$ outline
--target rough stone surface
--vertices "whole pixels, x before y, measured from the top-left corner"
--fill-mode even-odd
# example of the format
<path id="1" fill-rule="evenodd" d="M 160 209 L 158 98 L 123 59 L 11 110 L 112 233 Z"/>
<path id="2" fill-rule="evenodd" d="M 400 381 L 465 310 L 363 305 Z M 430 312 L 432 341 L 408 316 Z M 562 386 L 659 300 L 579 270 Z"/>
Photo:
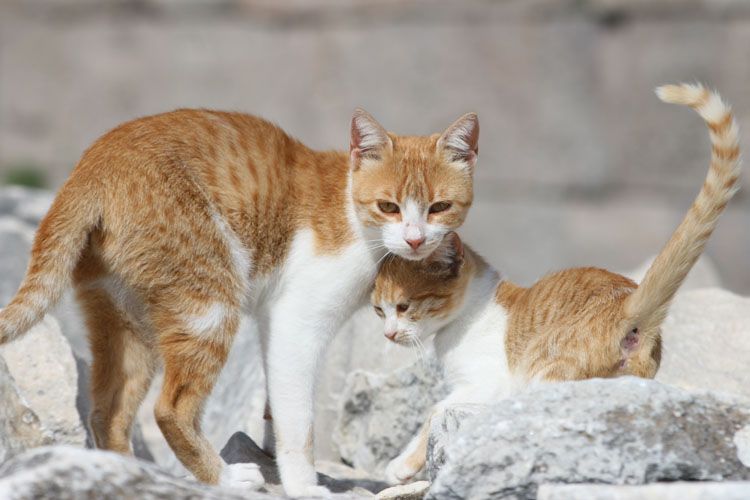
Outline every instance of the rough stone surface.
<path id="1" fill-rule="evenodd" d="M 265 490 L 278 494 L 283 494 L 274 458 L 266 453 L 249 437 L 245 433 L 237 432 L 230 439 L 221 451 L 221 455 L 227 463 L 254 463 L 259 465 L 266 482 Z M 316 470 L 325 470 L 330 474 L 318 473 L 318 482 L 327 487 L 334 493 L 346 493 L 357 496 L 370 497 L 389 486 L 385 483 L 370 479 L 363 471 L 359 471 L 343 465 L 327 463 L 316 463 Z"/>
<path id="2" fill-rule="evenodd" d="M 421 500 L 426 494 L 430 486 L 430 483 L 426 481 L 417 481 L 417 482 L 401 485 L 391 487 L 378 493 L 377 498 L 379 500 Z"/>
<path id="3" fill-rule="evenodd" d="M 50 443 L 50 438 L 45 434 L 38 417 L 25 401 L 8 370 L 7 366 L 0 356 L 0 464 L 11 457 L 28 449 Z"/>
<path id="4" fill-rule="evenodd" d="M 663 334 L 664 353 L 662 363 L 656 379 L 662 382 L 690 389 L 702 389 L 739 394 L 750 398 L 750 371 L 747 364 L 750 359 L 750 298 L 742 297 L 727 291 L 715 289 L 690 290 L 678 293 L 662 328 Z"/>
<path id="5" fill-rule="evenodd" d="M 405 368 L 386 376 L 357 371 L 348 376 L 346 388 L 343 394 L 341 411 L 334 436 L 343 460 L 365 470 L 382 472 L 390 459 L 396 457 L 401 450 L 416 433 L 427 415 L 430 407 L 446 394 L 446 387 L 442 382 L 437 365 L 431 362 Z"/>
<path id="6" fill-rule="evenodd" d="M 17 340 L 0 347 L 0 353 L 24 398 L 39 418 L 45 433 L 49 434 L 51 442 L 63 444 L 84 445 L 86 441 L 86 433 L 77 407 L 78 387 L 78 373 L 75 360 L 69 344 L 61 332 L 56 320 L 48 314 L 41 322 Z"/>
<path id="7" fill-rule="evenodd" d="M 65 446 L 38 448 L 17 456 L 0 466 L 0 498 L 11 500 L 25 500 L 31 498 L 49 500 L 77 500 L 83 498 L 112 499 L 129 498 L 142 500 L 201 499 L 244 499 L 249 500 L 273 498 L 263 493 L 238 493 L 200 484 L 191 480 L 175 478 L 152 464 L 109 452 L 88 450 Z"/>
<path id="8" fill-rule="evenodd" d="M 541 485 L 538 491 L 537 500 L 745 500 L 750 498 L 750 482 L 681 482 L 632 486 L 588 484 L 562 485 Z"/>
<path id="9" fill-rule="evenodd" d="M 444 450 L 445 462 L 438 472 L 428 495 L 432 499 L 536 498 L 538 485 L 545 483 L 583 483 L 637 484 L 680 480 L 703 481 L 740 480 L 750 478 L 750 470 L 740 461 L 733 438 L 750 420 L 750 401 L 708 394 L 695 394 L 653 381 L 631 378 L 592 380 L 541 387 L 495 405 L 464 422 Z"/>

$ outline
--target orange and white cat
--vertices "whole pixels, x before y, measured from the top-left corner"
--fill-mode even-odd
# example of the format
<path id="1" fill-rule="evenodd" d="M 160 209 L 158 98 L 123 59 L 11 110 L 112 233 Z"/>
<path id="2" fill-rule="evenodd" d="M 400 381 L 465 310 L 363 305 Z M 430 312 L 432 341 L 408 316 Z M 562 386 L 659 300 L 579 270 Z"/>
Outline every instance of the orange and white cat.
<path id="1" fill-rule="evenodd" d="M 132 421 L 159 364 L 164 366 L 164 384 L 154 413 L 159 426 L 180 461 L 202 482 L 252 489 L 263 483 L 257 467 L 251 464 L 226 465 L 200 431 L 201 409 L 225 362 L 244 309 L 257 321 L 261 335 L 276 442 L 276 456 L 284 489 L 289 496 L 327 496 L 328 490 L 318 485 L 313 463 L 313 396 L 316 367 L 328 341 L 350 314 L 367 301 L 381 258 L 389 252 L 407 259 L 422 259 L 433 252 L 447 232 L 462 225 L 473 199 L 473 175 L 478 149 L 478 121 L 475 114 L 464 115 L 443 133 L 424 137 L 391 135 L 365 111 L 357 110 L 352 117 L 350 151 L 315 152 L 266 121 L 249 115 L 203 110 L 181 110 L 127 122 L 101 137 L 86 151 L 37 230 L 27 275 L 13 300 L 0 314 L 0 344 L 14 339 L 36 324 L 72 283 L 87 320 L 93 357 L 91 427 L 98 447 L 129 453 Z"/>
<path id="2" fill-rule="evenodd" d="M 382 264 L 371 299 L 377 313 L 385 320 L 385 337 L 400 344 L 419 343 L 434 333 L 435 350 L 453 391 L 433 408 L 432 414 L 456 403 L 487 403 L 499 400 L 528 385 L 543 382 L 629 375 L 654 378 L 662 358 L 660 329 L 672 297 L 703 250 L 719 216 L 738 187 L 739 167 L 738 131 L 730 110 L 717 95 L 697 85 L 659 87 L 658 94 L 662 100 L 691 106 L 703 117 L 709 127 L 712 145 L 712 159 L 705 183 L 687 214 L 639 285 L 625 277 L 597 268 L 570 269 L 548 275 L 527 289 L 503 280 L 499 273 L 468 247 L 464 247 L 455 233 L 449 233 L 435 253 L 420 263 L 393 257 Z M 429 429 L 429 419 L 402 453 L 387 466 L 386 477 L 393 483 L 408 481 L 423 467 Z"/>

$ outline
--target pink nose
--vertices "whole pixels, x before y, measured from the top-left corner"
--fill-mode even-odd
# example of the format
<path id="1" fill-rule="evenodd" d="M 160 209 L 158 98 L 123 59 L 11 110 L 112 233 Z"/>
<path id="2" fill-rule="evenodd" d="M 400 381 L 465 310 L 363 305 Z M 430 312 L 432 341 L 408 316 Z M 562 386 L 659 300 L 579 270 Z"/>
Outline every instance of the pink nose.
<path id="1" fill-rule="evenodd" d="M 394 331 L 392 332 L 386 332 L 385 335 L 389 340 L 394 341 L 396 341 L 395 340 L 397 333 L 398 332 Z"/>
<path id="2" fill-rule="evenodd" d="M 424 243 L 425 239 L 423 236 L 422 238 L 418 239 L 405 239 L 405 240 L 413 250 L 417 249 Z"/>

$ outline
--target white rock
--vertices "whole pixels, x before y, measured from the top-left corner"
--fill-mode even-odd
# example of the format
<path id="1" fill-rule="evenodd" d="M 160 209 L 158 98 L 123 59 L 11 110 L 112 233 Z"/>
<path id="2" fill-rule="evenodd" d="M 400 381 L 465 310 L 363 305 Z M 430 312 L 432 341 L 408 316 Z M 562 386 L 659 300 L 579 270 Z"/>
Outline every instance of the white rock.
<path id="1" fill-rule="evenodd" d="M 389 461 L 397 456 L 415 434 L 428 416 L 431 406 L 442 398 L 447 391 L 435 362 L 410 366 L 388 375 L 378 375 L 362 371 L 355 371 L 348 377 L 334 439 L 344 460 L 356 467 L 371 471 L 382 472 Z"/>
<path id="2" fill-rule="evenodd" d="M 599 379 L 545 385 L 494 405 L 462 422 L 442 453 L 430 452 L 427 457 L 443 456 L 444 464 L 428 463 L 434 481 L 427 497 L 433 499 L 536 498 L 538 485 L 546 483 L 642 484 L 663 481 L 750 480 L 750 470 L 740 460 L 734 440 L 735 434 L 750 423 L 750 401 L 709 393 L 697 394 L 649 380 L 626 377 L 608 380 Z M 433 426 L 439 425 L 440 417 L 435 417 Z"/>
<path id="3" fill-rule="evenodd" d="M 675 482 L 636 486 L 588 484 L 554 485 L 541 485 L 538 491 L 537 500 L 747 500 L 750 496 L 750 482 Z"/>
<path id="4" fill-rule="evenodd" d="M 84 446 L 86 439 L 86 433 L 76 405 L 78 392 L 78 372 L 73 354 L 54 317 L 47 315 L 40 323 L 16 340 L 0 347 L 0 355 L 6 362 L 8 369 L 25 400 L 39 418 L 43 430 L 52 443 Z"/>
<path id="5" fill-rule="evenodd" d="M 426 494 L 430 486 L 429 481 L 418 481 L 407 484 L 394 486 L 380 492 L 376 498 L 379 500 L 421 500 Z"/>
<path id="6" fill-rule="evenodd" d="M 8 370 L 6 364 L 0 356 L 0 464 L 9 458 L 30 448 L 50 443 L 50 439 L 44 433 L 38 417 L 25 401 Z"/>
<path id="7" fill-rule="evenodd" d="M 30 498 L 56 500 L 77 500 L 83 498 L 112 499 L 129 498 L 142 500 L 195 499 L 265 499 L 273 497 L 262 493 L 252 492 L 240 496 L 229 491 L 203 485 L 191 480 L 175 478 L 152 464 L 111 452 L 87 450 L 67 446 L 40 447 L 16 457 L 0 466 L 0 498 L 7 500 L 25 500 Z"/>
<path id="8" fill-rule="evenodd" d="M 742 297 L 721 289 L 702 289 L 678 293 L 662 329 L 664 350 L 662 363 L 656 379 L 662 382 L 690 389 L 704 389 L 739 394 L 750 398 L 750 371 L 747 364 L 750 359 L 750 298 Z"/>

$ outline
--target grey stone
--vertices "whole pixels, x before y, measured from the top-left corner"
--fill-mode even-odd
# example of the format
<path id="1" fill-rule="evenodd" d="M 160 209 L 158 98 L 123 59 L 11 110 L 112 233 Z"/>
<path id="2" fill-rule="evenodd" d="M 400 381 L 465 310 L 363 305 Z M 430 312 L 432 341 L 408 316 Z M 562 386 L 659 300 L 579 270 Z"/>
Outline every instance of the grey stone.
<path id="1" fill-rule="evenodd" d="M 0 356 L 0 464 L 11 457 L 28 449 L 50 443 L 51 439 L 44 431 L 38 417 L 24 400 L 9 371 L 5 362 Z"/>
<path id="2" fill-rule="evenodd" d="M 750 398 L 750 372 L 747 367 L 750 356 L 750 298 L 739 296 L 728 291 L 714 289 L 690 290 L 678 293 L 662 328 L 664 351 L 661 367 L 655 378 L 662 382 L 690 389 L 701 389 L 732 393 Z"/>
<path id="3" fill-rule="evenodd" d="M 8 216 L 0 216 L 0 307 L 4 307 L 14 296 L 25 274 L 34 233 L 34 229 L 16 218 Z"/>
<path id="4" fill-rule="evenodd" d="M 276 494 L 283 494 L 275 461 L 273 457 L 264 451 L 249 437 L 245 433 L 237 432 L 229 440 L 222 450 L 221 455 L 227 463 L 254 463 L 259 465 L 266 483 L 265 489 Z M 318 473 L 318 483 L 325 486 L 335 493 L 346 493 L 356 496 L 370 496 L 388 487 L 386 483 L 375 480 L 351 468 L 341 465 L 326 464 L 322 466 L 316 462 L 316 470 L 324 469 L 331 474 Z"/>
<path id="5" fill-rule="evenodd" d="M 0 346 L 0 355 L 4 360 L 21 393 L 39 419 L 43 429 L 53 443 L 68 444 L 83 446 L 86 441 L 86 433 L 77 407 L 78 387 L 78 373 L 75 360 L 69 344 L 62 334 L 55 318 L 47 314 L 43 320 L 24 335 L 10 343 Z"/>
<path id="6" fill-rule="evenodd" d="M 708 393 L 697 394 L 649 380 L 630 378 L 552 384 L 533 389 L 492 406 L 462 423 L 444 450 L 446 461 L 438 471 L 427 498 L 435 499 L 536 498 L 538 485 L 546 483 L 575 483 L 642 484 L 663 481 L 704 481 L 741 480 L 750 478 L 750 470 L 740 461 L 734 435 L 750 422 L 750 401 Z M 438 425 L 440 420 L 437 416 L 433 421 Z"/>
<path id="7" fill-rule="evenodd" d="M 394 486 L 380 492 L 377 496 L 377 500 L 421 500 L 426 494 L 430 486 L 430 483 L 426 481 L 417 481 L 417 482 L 401 485 Z"/>
<path id="8" fill-rule="evenodd" d="M 428 417 L 431 406 L 448 393 L 435 361 L 404 368 L 389 375 L 378 375 L 357 370 L 348 377 L 341 405 L 341 410 L 333 439 L 338 445 L 342 459 L 358 468 L 382 473 L 389 460 L 395 458 Z"/>
<path id="9" fill-rule="evenodd" d="M 198 499 L 242 499 L 259 500 L 273 497 L 262 493 L 240 493 L 200 484 L 191 480 L 176 478 L 152 464 L 111 452 L 88 450 L 65 446 L 38 448 L 17 456 L 0 466 L 0 498 L 11 500 L 25 500 L 30 498 L 56 500 L 77 500 L 83 498 L 109 499 L 134 498 L 145 500 Z"/>
<path id="10" fill-rule="evenodd" d="M 750 482 L 740 482 L 728 481 L 726 482 L 681 482 L 654 484 L 637 486 L 586 484 L 562 485 L 541 485 L 538 491 L 537 500 L 745 500 L 750 498 Z"/>

